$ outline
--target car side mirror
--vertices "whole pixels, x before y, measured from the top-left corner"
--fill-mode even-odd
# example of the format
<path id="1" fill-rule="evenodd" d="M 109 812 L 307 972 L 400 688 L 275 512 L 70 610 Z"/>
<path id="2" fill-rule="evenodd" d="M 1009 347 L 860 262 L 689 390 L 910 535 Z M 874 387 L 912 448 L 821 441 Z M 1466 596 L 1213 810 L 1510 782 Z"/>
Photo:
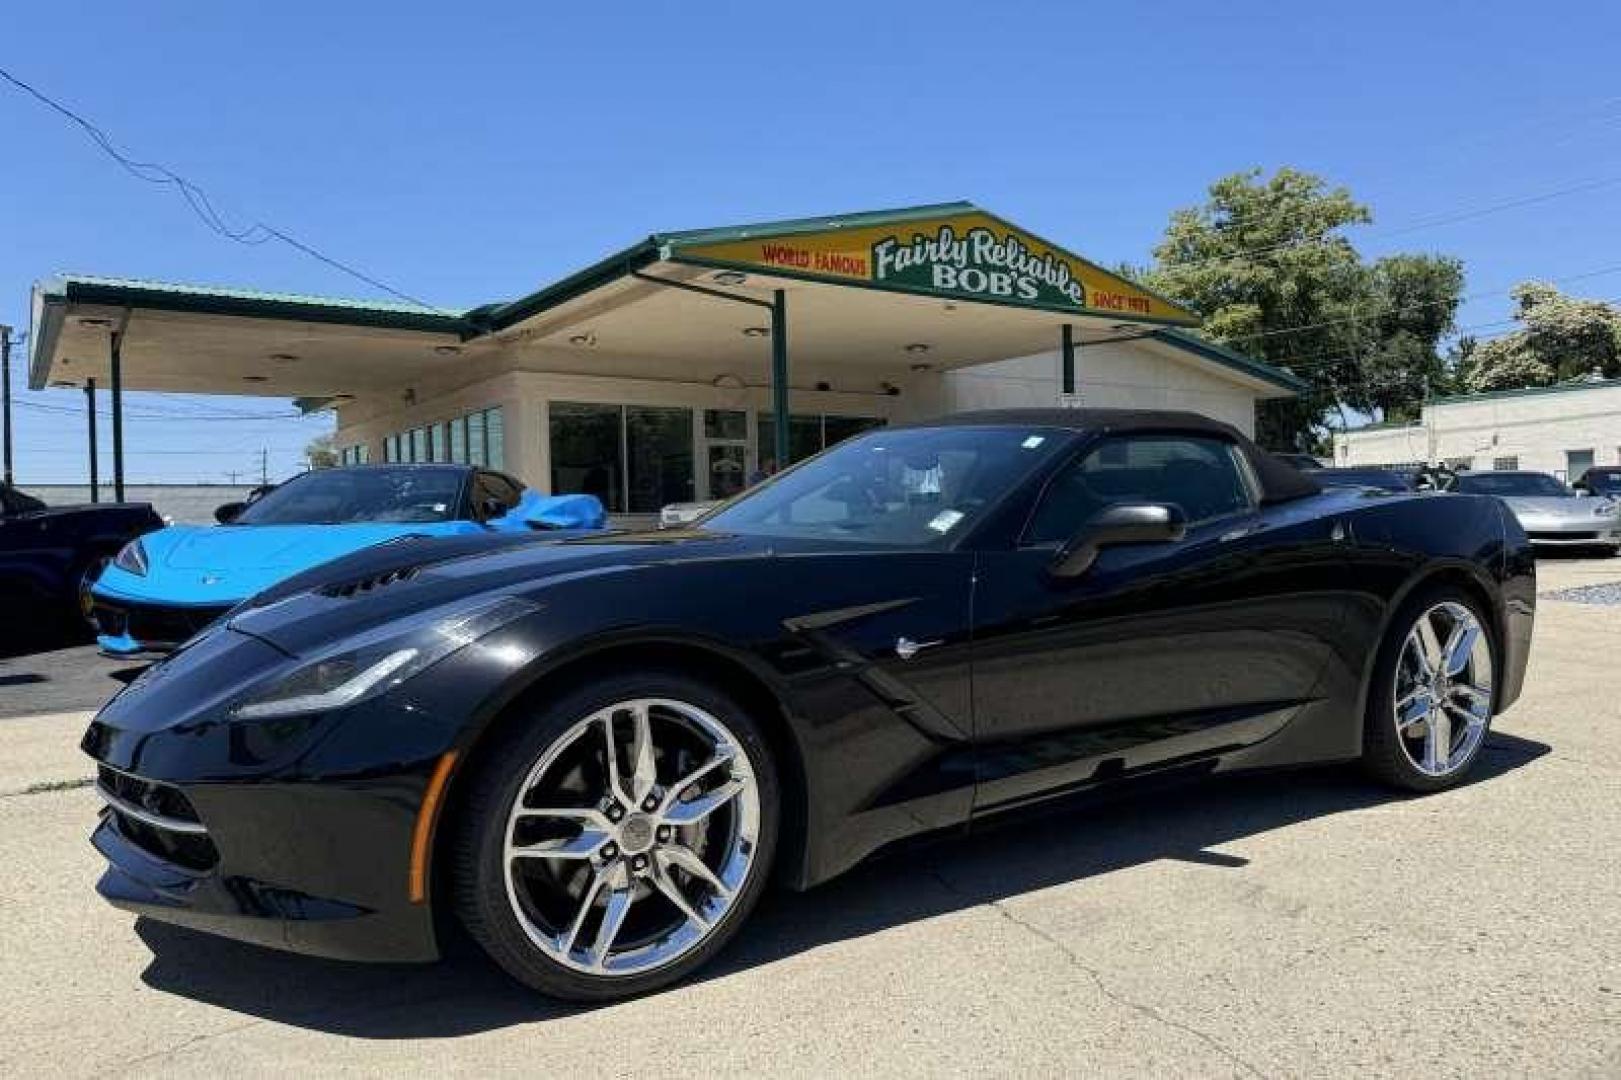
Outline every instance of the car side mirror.
<path id="1" fill-rule="evenodd" d="M 246 507 L 246 503 L 238 501 L 219 505 L 214 512 L 215 520 L 221 524 L 228 524 L 236 520 Z"/>
<path id="2" fill-rule="evenodd" d="M 1062 547 L 1049 568 L 1053 576 L 1063 578 L 1079 577 L 1089 569 L 1105 547 L 1128 544 L 1170 543 L 1181 539 L 1186 535 L 1186 517 L 1181 508 L 1172 504 L 1122 503 L 1107 507 L 1094 516 Z"/>

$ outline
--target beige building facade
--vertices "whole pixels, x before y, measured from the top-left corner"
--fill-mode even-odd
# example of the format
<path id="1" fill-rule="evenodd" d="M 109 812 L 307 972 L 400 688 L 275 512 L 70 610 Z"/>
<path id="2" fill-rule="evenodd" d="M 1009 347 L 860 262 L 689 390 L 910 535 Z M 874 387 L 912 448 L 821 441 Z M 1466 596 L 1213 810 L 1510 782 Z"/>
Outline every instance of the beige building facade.
<path id="1" fill-rule="evenodd" d="M 1425 406 L 1421 420 L 1410 424 L 1383 424 L 1335 435 L 1334 465 L 1347 467 L 1406 464 L 1443 464 L 1469 470 L 1512 469 L 1545 472 L 1572 483 L 1593 465 L 1621 465 L 1621 379 L 1562 384 L 1557 386 L 1443 398 Z"/>

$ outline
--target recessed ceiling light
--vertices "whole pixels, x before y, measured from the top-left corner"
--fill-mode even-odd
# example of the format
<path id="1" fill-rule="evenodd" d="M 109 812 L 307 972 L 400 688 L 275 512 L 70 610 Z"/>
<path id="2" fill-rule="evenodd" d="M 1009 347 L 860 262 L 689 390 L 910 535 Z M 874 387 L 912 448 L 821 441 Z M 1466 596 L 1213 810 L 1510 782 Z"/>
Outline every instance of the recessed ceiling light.
<path id="1" fill-rule="evenodd" d="M 943 303 L 943 309 L 948 312 L 957 310 L 957 305 L 955 302 L 947 301 Z"/>
<path id="2" fill-rule="evenodd" d="M 933 365 L 928 363 L 915 363 L 910 366 L 910 370 L 915 373 L 924 373 L 933 370 Z"/>
<path id="3" fill-rule="evenodd" d="M 727 270 L 716 273 L 711 277 L 714 282 L 726 285 L 741 285 L 747 281 L 747 275 L 738 271 Z"/>
<path id="4" fill-rule="evenodd" d="M 75 388 L 78 386 L 74 382 L 63 380 L 56 380 L 51 383 L 52 386 L 58 388 Z"/>
<path id="5" fill-rule="evenodd" d="M 269 381 L 267 376 L 260 375 L 246 375 L 242 377 L 244 382 L 261 383 Z"/>
<path id="6" fill-rule="evenodd" d="M 104 328 L 112 326 L 112 320 L 108 318 L 98 317 L 81 316 L 78 320 L 79 325 L 83 327 L 96 328 Z"/>
<path id="7" fill-rule="evenodd" d="M 460 346 L 452 345 L 440 345 L 434 347 L 433 351 L 439 355 L 446 356 L 457 355 L 462 351 Z"/>
<path id="8" fill-rule="evenodd" d="M 928 352 L 930 347 L 927 343 L 914 342 L 904 346 L 904 351 L 913 354 L 919 354 Z"/>
<path id="9" fill-rule="evenodd" d="M 283 352 L 269 354 L 268 359 L 274 362 L 281 363 L 295 362 L 301 358 L 297 355 Z"/>
<path id="10" fill-rule="evenodd" d="M 753 338 L 759 338 L 769 336 L 771 332 L 769 327 L 761 326 L 745 327 L 742 331 L 743 336 Z"/>
<path id="11" fill-rule="evenodd" d="M 594 347 L 597 341 L 594 331 L 574 335 L 569 338 L 569 343 L 578 347 Z"/>

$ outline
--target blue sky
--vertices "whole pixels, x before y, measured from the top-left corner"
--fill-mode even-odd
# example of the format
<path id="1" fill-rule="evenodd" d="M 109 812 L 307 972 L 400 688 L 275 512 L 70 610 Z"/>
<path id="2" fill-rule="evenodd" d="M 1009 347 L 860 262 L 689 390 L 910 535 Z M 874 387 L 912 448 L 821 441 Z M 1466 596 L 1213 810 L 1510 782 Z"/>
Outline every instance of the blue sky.
<path id="1" fill-rule="evenodd" d="M 1356 239 L 1365 252 L 1438 251 L 1464 259 L 1471 295 L 1459 321 L 1492 333 L 1511 307 L 1502 290 L 1524 277 L 1567 278 L 1621 263 L 1621 87 L 1612 78 L 1621 14 L 1613 4 L 1189 4 L 867 3 L 759 4 L 307 3 L 146 3 L 55 3 L 8 10 L 0 64 L 90 117 L 134 157 L 161 162 L 201 185 L 236 223 L 267 222 L 438 306 L 461 307 L 525 293 L 652 231 L 968 198 L 1100 262 L 1143 261 L 1173 208 L 1198 201 L 1211 179 L 1250 166 L 1296 165 L 1347 185 L 1376 215 Z M 0 86 L 0 321 L 26 328 L 29 285 L 58 270 L 341 295 L 378 295 L 365 285 L 280 244 L 240 247 L 204 229 L 172 191 L 133 180 L 58 115 Z M 254 469 L 267 446 L 273 474 L 285 474 L 328 420 L 185 420 L 185 412 L 286 414 L 286 402 L 243 398 L 181 399 L 130 394 L 127 442 L 130 480 L 213 481 Z M 85 476 L 82 417 L 25 407 L 16 416 L 19 482 L 72 482 Z M 1581 295 L 1621 298 L 1621 271 L 1569 282 Z M 1442 225 L 1434 218 L 1545 194 L 1545 200 Z M 80 407 L 77 390 L 17 394 L 21 403 Z"/>

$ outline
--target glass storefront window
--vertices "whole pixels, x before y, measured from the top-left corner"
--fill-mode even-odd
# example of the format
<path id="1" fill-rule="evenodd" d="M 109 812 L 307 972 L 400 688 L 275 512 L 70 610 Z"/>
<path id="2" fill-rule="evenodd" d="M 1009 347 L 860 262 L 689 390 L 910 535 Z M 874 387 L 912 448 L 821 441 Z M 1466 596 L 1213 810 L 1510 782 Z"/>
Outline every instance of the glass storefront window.
<path id="1" fill-rule="evenodd" d="M 466 463 L 468 460 L 467 417 L 460 417 L 450 422 L 450 448 L 451 460 L 458 463 Z"/>
<path id="2" fill-rule="evenodd" d="M 485 431 L 485 463 L 488 467 L 499 470 L 505 469 L 504 448 L 504 427 L 503 414 L 501 408 L 492 408 L 483 411 Z"/>
<path id="3" fill-rule="evenodd" d="M 670 503 L 690 501 L 694 498 L 693 441 L 693 411 L 687 408 L 628 407 L 625 411 L 628 491 L 628 510 L 634 513 L 655 513 Z"/>
<path id="4" fill-rule="evenodd" d="M 822 438 L 822 417 L 818 415 L 796 415 L 790 415 L 789 435 L 790 465 L 820 452 L 823 447 Z M 757 458 L 761 471 L 769 474 L 775 471 L 776 461 L 774 416 L 763 413 L 757 417 Z"/>
<path id="5" fill-rule="evenodd" d="M 824 446 L 831 447 L 849 438 L 868 430 L 885 425 L 885 421 L 879 418 L 826 415 L 824 419 Z"/>
<path id="6" fill-rule="evenodd" d="M 554 494 L 581 493 L 595 495 L 609 512 L 624 512 L 623 474 L 621 467 L 622 410 L 620 406 L 554 402 L 549 405 L 549 433 L 551 460 L 551 490 Z"/>
<path id="7" fill-rule="evenodd" d="M 717 410 L 709 409 L 704 411 L 704 433 L 707 440 L 747 441 L 747 412 L 739 410 Z"/>
<path id="8" fill-rule="evenodd" d="M 422 462 L 428 460 L 426 454 L 427 448 L 426 429 L 418 427 L 413 429 L 409 432 L 410 446 L 409 461 L 414 462 Z"/>
<path id="9" fill-rule="evenodd" d="M 484 414 L 481 412 L 468 415 L 469 463 L 476 465 L 486 465 L 485 454 L 485 429 Z"/>

